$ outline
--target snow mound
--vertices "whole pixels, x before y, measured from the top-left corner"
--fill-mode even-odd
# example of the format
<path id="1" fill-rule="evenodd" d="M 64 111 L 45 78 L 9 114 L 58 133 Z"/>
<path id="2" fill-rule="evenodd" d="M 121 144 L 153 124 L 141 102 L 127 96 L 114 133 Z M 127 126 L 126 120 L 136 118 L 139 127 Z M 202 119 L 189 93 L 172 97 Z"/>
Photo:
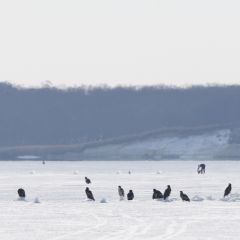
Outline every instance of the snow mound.
<path id="1" fill-rule="evenodd" d="M 221 201 L 230 202 L 240 202 L 240 194 L 236 193 L 232 193 L 234 194 L 231 194 L 228 196 L 224 198 L 224 197 L 220 199 Z"/>
<path id="2" fill-rule="evenodd" d="M 16 200 L 18 201 L 22 201 L 26 202 L 28 201 L 24 198 L 20 197 Z"/>
<path id="3" fill-rule="evenodd" d="M 116 174 L 120 174 L 121 172 L 122 171 L 117 171 Z"/>
<path id="4" fill-rule="evenodd" d="M 163 198 L 159 198 L 157 199 L 153 199 L 153 201 L 164 201 L 164 199 Z"/>
<path id="5" fill-rule="evenodd" d="M 216 200 L 211 196 L 206 196 L 206 200 L 212 201 Z"/>
<path id="6" fill-rule="evenodd" d="M 162 174 L 163 172 L 159 170 L 155 173 L 158 174 Z"/>
<path id="7" fill-rule="evenodd" d="M 102 198 L 100 201 L 100 203 L 107 203 L 107 202 L 106 198 Z"/>
<path id="8" fill-rule="evenodd" d="M 36 171 L 33 170 L 28 173 L 32 175 L 36 174 Z"/>
<path id="9" fill-rule="evenodd" d="M 78 169 L 77 171 L 76 169 L 73 173 L 74 175 L 78 175 L 79 173 Z"/>
<path id="10" fill-rule="evenodd" d="M 164 202 L 171 202 L 178 201 L 180 199 L 174 198 L 169 198 L 171 199 L 161 200 Z"/>
<path id="11" fill-rule="evenodd" d="M 37 197 L 34 199 L 34 203 L 41 203 L 40 199 Z"/>
<path id="12" fill-rule="evenodd" d="M 195 201 L 199 202 L 204 201 L 204 198 L 198 195 L 196 195 L 190 199 L 192 200 L 190 201 Z"/>
<path id="13" fill-rule="evenodd" d="M 86 198 L 88 199 L 83 200 L 83 202 L 94 202 L 94 200 L 90 199 Z"/>

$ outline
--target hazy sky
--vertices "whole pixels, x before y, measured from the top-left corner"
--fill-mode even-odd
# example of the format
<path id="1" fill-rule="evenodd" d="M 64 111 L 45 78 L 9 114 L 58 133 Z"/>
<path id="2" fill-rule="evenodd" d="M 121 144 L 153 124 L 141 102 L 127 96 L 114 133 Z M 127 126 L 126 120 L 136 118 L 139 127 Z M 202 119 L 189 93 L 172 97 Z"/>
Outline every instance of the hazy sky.
<path id="1" fill-rule="evenodd" d="M 0 1 L 0 81 L 6 80 L 25 85 L 38 85 L 48 80 L 57 85 L 104 84 L 132 84 L 144 85 L 155 84 L 174 84 L 235 83 L 240 83 L 240 0 L 234 0 L 104 0 L 8 0 Z"/>

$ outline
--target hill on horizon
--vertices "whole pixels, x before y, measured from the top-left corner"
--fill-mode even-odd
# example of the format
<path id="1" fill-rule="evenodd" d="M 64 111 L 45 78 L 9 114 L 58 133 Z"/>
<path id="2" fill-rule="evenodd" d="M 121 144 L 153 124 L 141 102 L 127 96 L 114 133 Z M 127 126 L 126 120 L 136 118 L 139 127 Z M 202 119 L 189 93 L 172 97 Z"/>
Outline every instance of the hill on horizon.
<path id="1" fill-rule="evenodd" d="M 97 141 L 144 133 L 157 129 L 186 128 L 194 128 L 207 126 L 230 125 L 236 127 L 240 127 L 240 109 L 238 105 L 240 101 L 240 86 L 213 86 L 205 87 L 201 86 L 186 88 L 148 87 L 143 87 L 138 89 L 131 87 L 122 87 L 110 88 L 100 87 L 85 89 L 87 88 L 71 88 L 63 90 L 51 87 L 35 88 L 19 88 L 7 83 L 0 83 L 0 147 L 13 146 L 36 145 L 57 145 L 80 144 Z"/>

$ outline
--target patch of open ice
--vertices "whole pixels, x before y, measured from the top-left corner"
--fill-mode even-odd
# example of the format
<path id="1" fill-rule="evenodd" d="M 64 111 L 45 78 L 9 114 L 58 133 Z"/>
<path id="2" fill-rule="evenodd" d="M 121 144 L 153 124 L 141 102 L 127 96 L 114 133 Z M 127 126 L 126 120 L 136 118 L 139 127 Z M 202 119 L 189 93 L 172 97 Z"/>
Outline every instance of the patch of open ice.
<path id="1" fill-rule="evenodd" d="M 190 201 L 198 201 L 199 202 L 204 201 L 204 198 L 198 195 L 196 195 L 190 199 L 192 200 Z"/>

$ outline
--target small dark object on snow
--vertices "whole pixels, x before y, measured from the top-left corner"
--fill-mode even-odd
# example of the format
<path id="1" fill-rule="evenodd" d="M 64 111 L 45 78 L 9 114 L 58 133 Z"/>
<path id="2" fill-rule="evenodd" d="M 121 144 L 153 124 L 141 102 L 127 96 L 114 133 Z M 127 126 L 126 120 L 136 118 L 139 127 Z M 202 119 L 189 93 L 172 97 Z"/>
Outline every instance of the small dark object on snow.
<path id="1" fill-rule="evenodd" d="M 229 195 L 231 193 L 232 187 L 231 183 L 230 182 L 227 188 L 226 188 L 224 193 L 224 197 Z"/>
<path id="2" fill-rule="evenodd" d="M 169 197 L 171 193 L 171 189 L 170 185 L 167 185 L 167 188 L 164 193 L 164 197 L 163 195 L 164 200 L 165 200 Z"/>
<path id="3" fill-rule="evenodd" d="M 89 178 L 85 177 L 85 181 L 88 185 L 89 183 L 90 185 L 91 181 Z"/>
<path id="4" fill-rule="evenodd" d="M 181 191 L 180 192 L 180 196 L 183 201 L 187 201 L 190 202 L 190 200 L 188 196 Z"/>
<path id="5" fill-rule="evenodd" d="M 124 193 L 124 189 L 120 186 L 118 186 L 118 192 L 121 200 L 122 199 L 123 199 L 125 194 Z"/>
<path id="6" fill-rule="evenodd" d="M 129 190 L 129 193 L 127 195 L 127 199 L 129 200 L 133 200 L 134 198 L 134 194 L 132 190 Z"/>
<path id="7" fill-rule="evenodd" d="M 89 189 L 88 186 L 85 190 L 86 194 L 88 199 L 95 201 L 94 197 L 92 193 Z"/>
<path id="8" fill-rule="evenodd" d="M 153 194 L 152 199 L 159 199 L 163 198 L 163 195 L 159 190 L 153 189 Z"/>
<path id="9" fill-rule="evenodd" d="M 199 175 L 200 174 L 205 174 L 206 165 L 204 164 L 199 164 L 198 167 L 197 171 Z"/>
<path id="10" fill-rule="evenodd" d="M 24 189 L 20 188 L 19 190 L 18 188 L 18 194 L 20 198 L 25 198 L 26 195 Z"/>

